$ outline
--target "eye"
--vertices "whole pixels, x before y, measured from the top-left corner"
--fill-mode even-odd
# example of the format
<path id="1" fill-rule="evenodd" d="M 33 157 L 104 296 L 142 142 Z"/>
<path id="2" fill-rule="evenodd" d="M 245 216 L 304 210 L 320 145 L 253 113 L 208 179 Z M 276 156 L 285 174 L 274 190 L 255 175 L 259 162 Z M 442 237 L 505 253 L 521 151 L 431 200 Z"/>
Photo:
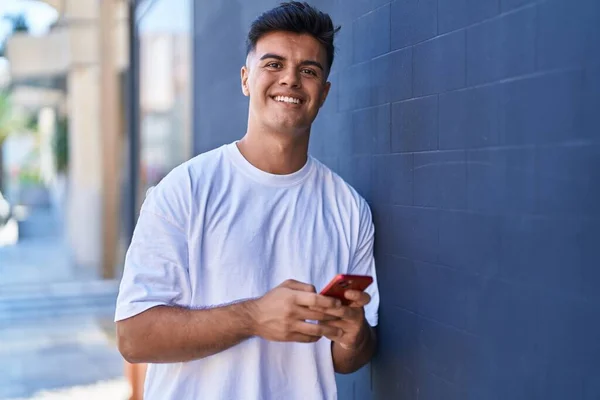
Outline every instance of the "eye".
<path id="1" fill-rule="evenodd" d="M 270 68 L 280 68 L 281 66 L 282 65 L 278 62 L 271 62 L 266 65 L 266 66 Z"/>
<path id="2" fill-rule="evenodd" d="M 306 69 L 302 69 L 302 72 L 306 74 L 312 75 L 313 76 L 317 76 L 316 72 L 310 69 L 304 68 Z"/>

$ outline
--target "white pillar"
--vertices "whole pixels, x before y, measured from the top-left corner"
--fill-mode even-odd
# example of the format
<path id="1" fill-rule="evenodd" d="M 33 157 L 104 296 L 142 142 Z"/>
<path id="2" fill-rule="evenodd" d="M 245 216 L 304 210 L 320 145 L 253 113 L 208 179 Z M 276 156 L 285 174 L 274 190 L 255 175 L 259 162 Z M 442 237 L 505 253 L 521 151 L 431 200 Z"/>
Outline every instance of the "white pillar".
<path id="1" fill-rule="evenodd" d="M 102 143 L 100 127 L 100 70 L 98 65 L 72 67 L 68 75 L 69 111 L 69 166 L 67 231 L 76 267 L 85 275 L 98 276 L 100 268 L 102 243 L 102 189 Z"/>

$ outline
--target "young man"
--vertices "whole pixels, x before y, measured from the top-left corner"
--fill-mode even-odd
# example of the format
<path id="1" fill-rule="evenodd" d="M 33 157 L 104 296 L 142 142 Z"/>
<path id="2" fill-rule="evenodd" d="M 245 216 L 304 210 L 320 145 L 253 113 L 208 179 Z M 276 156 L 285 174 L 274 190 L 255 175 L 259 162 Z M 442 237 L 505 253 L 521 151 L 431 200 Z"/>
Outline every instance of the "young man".
<path id="1" fill-rule="evenodd" d="M 248 127 L 243 139 L 198 156 L 175 169 L 146 197 L 127 257 L 116 310 L 119 350 L 129 362 L 149 362 L 145 399 L 265 400 L 270 399 L 337 399 L 334 371 L 347 374 L 368 363 L 374 351 L 379 298 L 373 256 L 374 229 L 368 204 L 341 178 L 307 154 L 311 126 L 331 87 L 327 79 L 333 60 L 335 29 L 329 16 L 304 3 L 289 2 L 263 14 L 250 27 L 246 64 L 241 71 L 242 92 L 249 97 Z M 349 306 L 342 306 L 338 300 L 317 294 L 338 273 L 370 275 L 375 281 L 366 292 L 348 291 Z"/>

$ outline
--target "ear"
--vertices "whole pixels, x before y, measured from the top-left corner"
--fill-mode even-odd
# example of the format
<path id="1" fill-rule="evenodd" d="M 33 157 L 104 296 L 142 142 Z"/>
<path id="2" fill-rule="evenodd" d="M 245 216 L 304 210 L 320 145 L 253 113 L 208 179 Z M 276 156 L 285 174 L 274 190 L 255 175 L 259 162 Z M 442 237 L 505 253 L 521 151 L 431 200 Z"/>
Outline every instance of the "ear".
<path id="1" fill-rule="evenodd" d="M 329 81 L 325 83 L 324 86 L 322 93 L 321 104 L 320 102 L 319 108 L 321 108 L 324 104 L 328 96 L 329 91 L 330 91 L 331 84 Z"/>
<path id="2" fill-rule="evenodd" d="M 249 71 L 247 67 L 245 66 L 244 65 L 241 69 L 241 81 L 242 91 L 244 95 L 248 97 L 250 94 L 248 85 Z"/>

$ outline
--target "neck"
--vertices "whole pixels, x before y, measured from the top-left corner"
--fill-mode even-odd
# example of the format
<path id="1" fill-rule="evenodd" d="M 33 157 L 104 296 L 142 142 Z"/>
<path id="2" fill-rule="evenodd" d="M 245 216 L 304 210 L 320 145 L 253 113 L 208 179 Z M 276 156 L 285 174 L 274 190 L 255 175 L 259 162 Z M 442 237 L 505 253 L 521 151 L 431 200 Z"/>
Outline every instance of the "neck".
<path id="1" fill-rule="evenodd" d="M 299 170 L 306 164 L 308 155 L 309 131 L 306 134 L 296 135 L 276 133 L 254 130 L 249 128 L 245 135 L 238 143 L 238 148 L 246 160 L 259 169 L 272 174 L 283 175 L 294 173 Z"/>

